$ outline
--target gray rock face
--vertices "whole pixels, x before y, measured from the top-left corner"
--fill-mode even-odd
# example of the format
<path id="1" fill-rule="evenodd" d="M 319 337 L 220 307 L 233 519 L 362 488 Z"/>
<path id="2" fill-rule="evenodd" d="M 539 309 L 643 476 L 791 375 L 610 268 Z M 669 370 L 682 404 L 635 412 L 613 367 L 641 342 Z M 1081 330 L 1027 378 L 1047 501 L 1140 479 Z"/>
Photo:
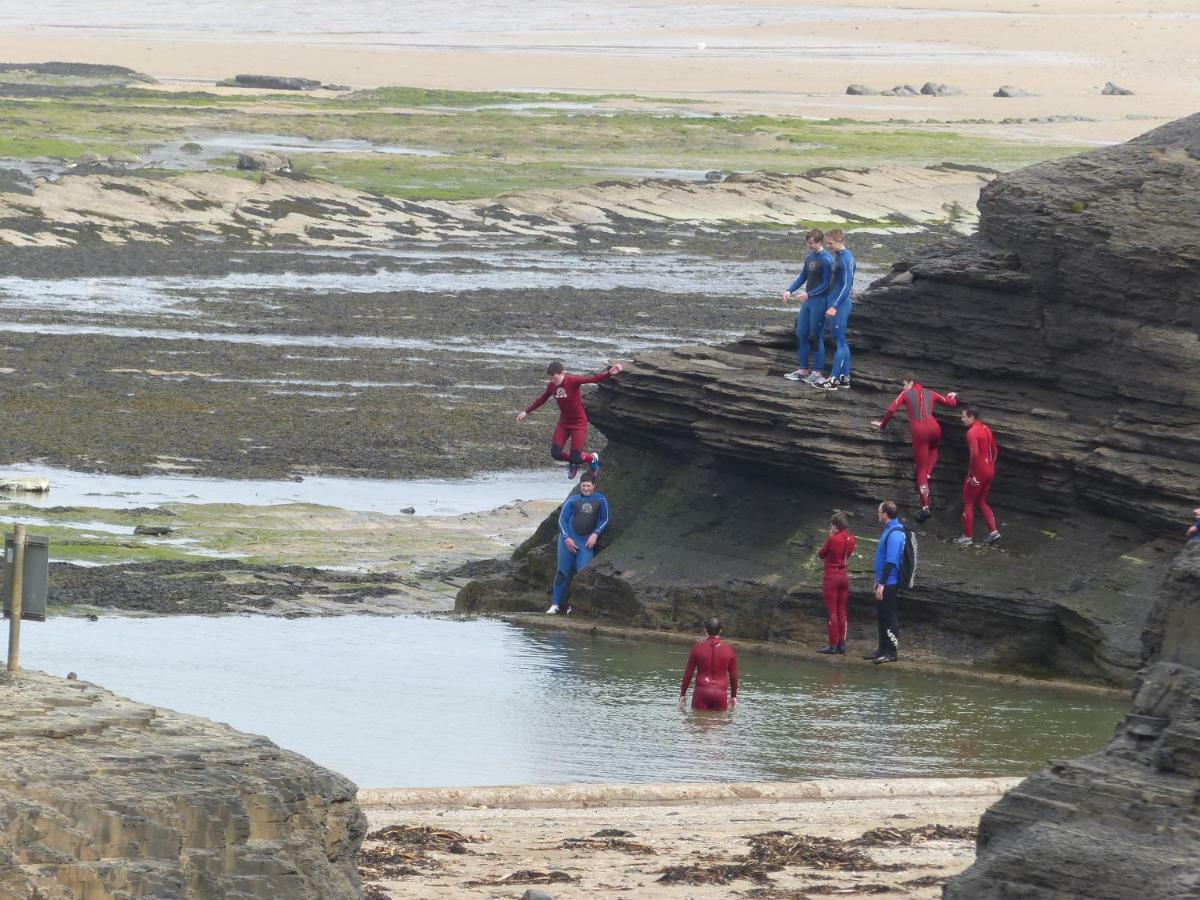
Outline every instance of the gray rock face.
<path id="1" fill-rule="evenodd" d="M 134 703 L 89 684 L 25 672 L 14 682 L 0 683 L 0 700 L 6 712 L 0 727 L 0 897 L 5 900 L 138 897 L 357 900 L 362 892 L 353 862 L 367 826 L 351 782 L 267 741 L 208 721 Z"/>
<path id="2" fill-rule="evenodd" d="M 1132 90 L 1119 86 L 1110 81 L 1105 83 L 1101 91 L 1101 95 L 1118 95 L 1125 96 L 1135 94 Z"/>
<path id="3" fill-rule="evenodd" d="M 1010 85 L 1001 85 L 993 94 L 994 97 L 1005 98 L 1013 98 L 1035 96 L 1035 95 L 1018 87 Z"/>
<path id="4" fill-rule="evenodd" d="M 921 92 L 915 86 L 908 84 L 902 84 L 881 92 L 882 96 L 919 96 Z"/>
<path id="5" fill-rule="evenodd" d="M 855 96 L 867 96 L 878 95 L 880 91 L 861 84 L 851 84 L 846 89 L 845 94 Z"/>
<path id="6" fill-rule="evenodd" d="M 875 504 L 892 496 L 913 512 L 912 461 L 903 421 L 881 434 L 869 427 L 895 396 L 905 372 L 982 409 L 1002 448 L 991 499 L 1005 536 L 999 548 L 955 548 L 965 455 L 962 425 L 944 410 L 941 460 L 933 484 L 935 518 L 919 527 L 923 565 L 902 613 L 904 647 L 947 662 L 1040 669 L 1128 684 L 1143 661 L 1142 632 L 1200 478 L 1200 303 L 1200 196 L 1200 116 L 1193 116 L 1131 142 L 1001 176 L 982 190 L 980 233 L 928 247 L 857 298 L 851 323 L 854 390 L 824 393 L 779 377 L 796 366 L 791 329 L 770 329 L 721 347 L 687 347 L 647 354 L 600 388 L 589 405 L 591 421 L 608 438 L 603 479 L 614 514 L 607 547 L 577 580 L 571 598 L 576 610 L 626 623 L 693 630 L 702 617 L 717 613 L 739 637 L 820 641 L 824 618 L 817 553 L 833 508 L 850 510 L 859 540 L 875 535 Z M 552 574 L 549 526 L 518 551 L 513 574 L 464 588 L 460 608 L 543 608 Z M 851 565 L 851 627 L 870 639 L 870 554 L 861 550 Z M 1137 378 L 1113 377 L 1133 367 Z"/>
<path id="7" fill-rule="evenodd" d="M 1080 759 L 1058 763 L 1021 783 L 985 813 L 980 825 L 977 863 L 945 886 L 945 900 L 1136 900 L 1200 897 L 1200 866 L 1196 865 L 1200 836 L 1200 670 L 1200 542 L 1193 542 L 1182 552 L 1172 568 L 1157 607 L 1150 641 L 1162 658 L 1141 674 L 1132 707 L 1107 748 Z"/>

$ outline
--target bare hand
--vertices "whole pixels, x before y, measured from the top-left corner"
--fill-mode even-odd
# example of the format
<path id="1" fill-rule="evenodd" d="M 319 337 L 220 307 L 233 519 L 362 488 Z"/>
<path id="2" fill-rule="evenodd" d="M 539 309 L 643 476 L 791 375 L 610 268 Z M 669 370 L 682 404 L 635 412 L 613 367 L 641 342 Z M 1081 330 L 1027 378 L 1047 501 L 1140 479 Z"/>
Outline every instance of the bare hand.
<path id="1" fill-rule="evenodd" d="M 782 294 L 782 299 L 784 303 L 790 302 L 791 297 L 791 293 L 785 290 Z"/>
<path id="2" fill-rule="evenodd" d="M 884 586 L 881 584 L 876 584 L 874 594 L 875 592 L 875 598 L 877 602 L 882 602 L 884 593 Z"/>
<path id="3" fill-rule="evenodd" d="M 623 369 L 622 365 L 618 363 L 609 366 L 609 371 L 610 375 L 615 375 L 621 373 Z"/>
<path id="4" fill-rule="evenodd" d="M 873 427 L 881 429 L 884 427 L 884 423 L 880 420 L 875 420 L 870 423 Z"/>
<path id="5" fill-rule="evenodd" d="M 836 316 L 837 312 L 837 308 L 831 307 L 827 309 L 825 316 L 829 318 Z"/>
<path id="6" fill-rule="evenodd" d="M 730 710 L 736 709 L 737 705 L 737 697 L 732 697 L 730 703 Z"/>
<path id="7" fill-rule="evenodd" d="M 526 419 L 528 415 L 526 411 L 522 411 L 517 415 L 516 419 L 518 422 L 522 422 Z"/>
<path id="8" fill-rule="evenodd" d="M 681 709 L 685 706 L 686 698 L 686 694 L 682 694 L 678 700 L 678 704 Z"/>
<path id="9" fill-rule="evenodd" d="M 598 540 L 598 534 L 593 533 L 586 539 L 586 546 L 589 550 L 594 548 Z"/>
<path id="10" fill-rule="evenodd" d="M 957 392 L 951 392 L 946 395 L 948 400 L 956 400 L 957 396 Z"/>
<path id="11" fill-rule="evenodd" d="M 970 476 L 968 479 L 968 483 L 972 486 L 978 486 L 980 483 L 976 477 Z"/>
<path id="12" fill-rule="evenodd" d="M 801 291 L 796 295 L 796 299 L 801 302 L 806 301 L 810 295 L 805 291 Z"/>
<path id="13" fill-rule="evenodd" d="M 570 552 L 574 553 L 578 553 L 578 547 L 572 538 L 565 538 L 565 545 Z"/>

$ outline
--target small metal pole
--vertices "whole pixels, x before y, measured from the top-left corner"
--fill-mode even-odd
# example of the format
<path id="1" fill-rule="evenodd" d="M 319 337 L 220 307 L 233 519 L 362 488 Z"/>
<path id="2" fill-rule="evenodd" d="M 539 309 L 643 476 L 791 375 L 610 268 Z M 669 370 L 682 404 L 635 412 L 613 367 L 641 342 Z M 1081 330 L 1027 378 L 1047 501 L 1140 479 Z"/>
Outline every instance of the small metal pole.
<path id="1" fill-rule="evenodd" d="M 12 578 L 12 591 L 8 648 L 7 672 L 15 672 L 19 670 L 19 652 L 23 586 L 23 574 L 26 539 L 26 525 L 16 524 L 14 536 L 14 552 Z"/>

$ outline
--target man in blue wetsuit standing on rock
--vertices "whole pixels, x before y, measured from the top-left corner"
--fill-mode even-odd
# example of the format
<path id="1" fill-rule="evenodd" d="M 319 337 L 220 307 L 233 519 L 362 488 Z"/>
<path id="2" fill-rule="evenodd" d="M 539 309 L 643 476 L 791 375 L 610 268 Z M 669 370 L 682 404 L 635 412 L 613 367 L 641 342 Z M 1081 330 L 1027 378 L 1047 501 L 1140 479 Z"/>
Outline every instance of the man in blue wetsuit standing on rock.
<path id="1" fill-rule="evenodd" d="M 898 622 L 897 611 L 900 574 L 907 538 L 906 530 L 898 518 L 898 507 L 894 501 L 886 500 L 878 506 L 878 518 L 883 527 L 874 563 L 875 579 L 875 599 L 878 611 L 878 646 L 876 651 L 863 657 L 877 664 L 897 661 L 898 655 Z"/>
<path id="2" fill-rule="evenodd" d="M 814 387 L 829 390 L 850 389 L 850 367 L 851 355 L 846 335 L 852 304 L 851 295 L 857 262 L 852 252 L 844 244 L 844 232 L 840 229 L 832 229 L 825 235 L 833 261 L 833 273 L 829 304 L 825 316 L 830 321 L 836 348 L 829 378 L 814 382 Z M 816 372 L 820 374 L 819 364 Z"/>
<path id="3" fill-rule="evenodd" d="M 800 273 L 783 294 L 783 302 L 788 302 L 794 294 L 802 304 L 796 324 L 798 369 L 784 376 L 790 380 L 814 383 L 821 378 L 825 352 L 823 336 L 833 270 L 833 258 L 824 247 L 825 234 L 817 229 L 811 229 L 804 235 L 808 251 Z M 816 342 L 814 367 L 808 365 L 814 349 L 811 345 L 812 340 Z"/>
<path id="4" fill-rule="evenodd" d="M 569 498 L 563 504 L 558 519 L 559 534 L 557 546 L 557 569 L 552 588 L 552 602 L 546 614 L 559 614 L 563 599 L 575 573 L 586 567 L 592 559 L 599 536 L 608 524 L 609 514 L 607 499 L 603 494 L 595 491 L 594 475 L 586 473 L 581 477 L 579 485 L 580 493 Z"/>

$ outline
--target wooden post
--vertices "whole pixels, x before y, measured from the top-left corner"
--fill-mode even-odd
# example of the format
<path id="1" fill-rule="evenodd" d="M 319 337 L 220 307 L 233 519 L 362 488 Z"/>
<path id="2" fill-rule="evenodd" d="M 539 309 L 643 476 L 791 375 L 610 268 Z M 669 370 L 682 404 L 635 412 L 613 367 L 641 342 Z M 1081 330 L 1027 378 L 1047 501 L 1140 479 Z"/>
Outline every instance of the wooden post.
<path id="1" fill-rule="evenodd" d="M 23 586 L 23 573 L 26 539 L 26 526 L 22 524 L 15 524 L 12 579 L 12 591 L 8 648 L 7 671 L 11 673 L 19 670 L 19 652 Z"/>

